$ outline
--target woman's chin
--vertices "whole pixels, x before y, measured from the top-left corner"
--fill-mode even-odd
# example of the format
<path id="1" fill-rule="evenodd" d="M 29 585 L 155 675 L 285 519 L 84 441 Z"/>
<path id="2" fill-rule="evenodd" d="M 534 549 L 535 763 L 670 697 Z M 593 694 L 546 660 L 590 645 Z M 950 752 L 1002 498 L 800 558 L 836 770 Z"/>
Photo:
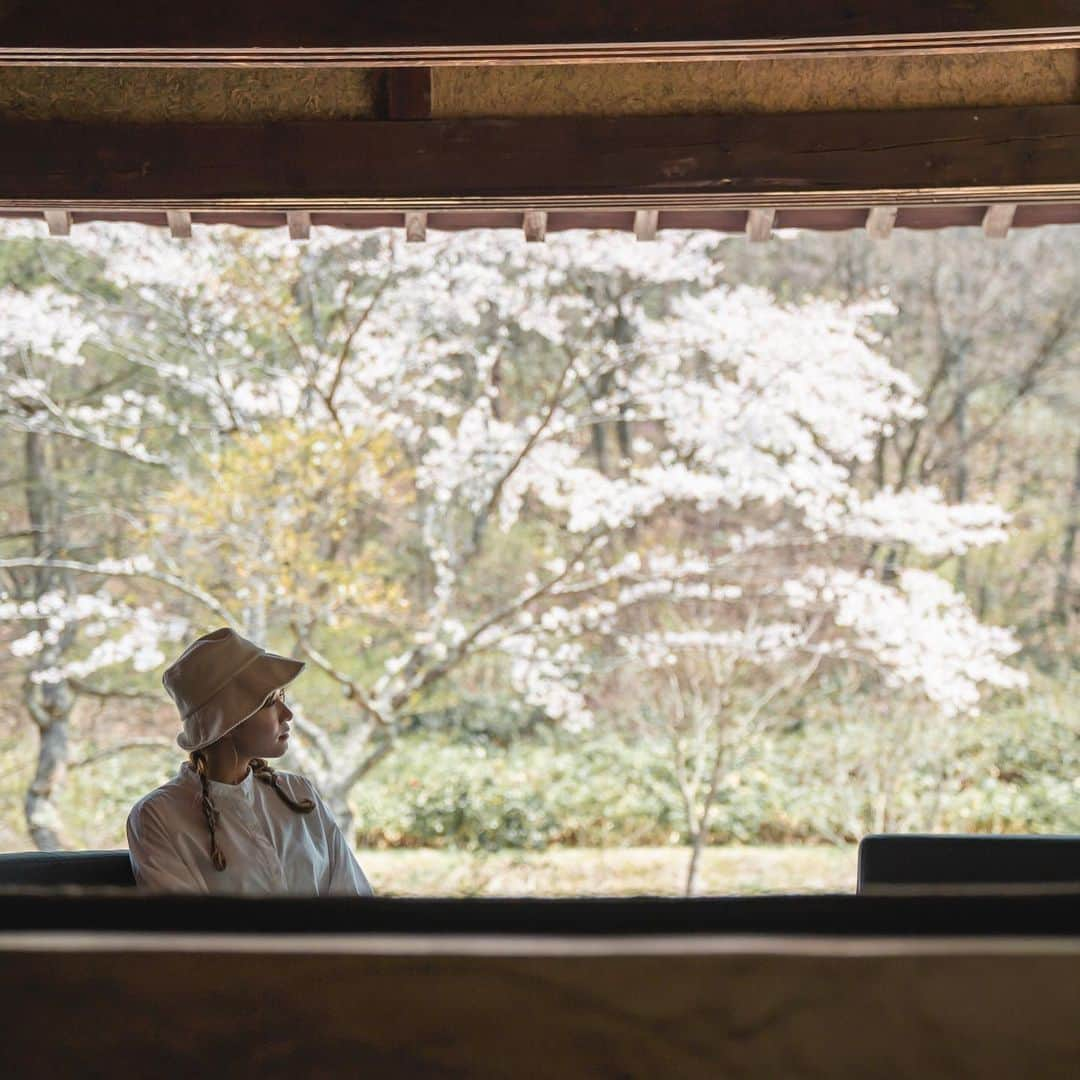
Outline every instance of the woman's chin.
<path id="1" fill-rule="evenodd" d="M 272 749 L 267 751 L 264 756 L 271 758 L 279 758 L 285 754 L 289 745 L 289 738 L 284 738 L 276 740 Z"/>

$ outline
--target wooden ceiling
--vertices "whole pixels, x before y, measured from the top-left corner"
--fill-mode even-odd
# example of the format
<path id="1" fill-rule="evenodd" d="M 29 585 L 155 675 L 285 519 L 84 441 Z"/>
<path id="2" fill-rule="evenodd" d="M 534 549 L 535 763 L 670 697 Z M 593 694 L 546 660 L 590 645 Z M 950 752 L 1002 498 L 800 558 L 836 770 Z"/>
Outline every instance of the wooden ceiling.
<path id="1" fill-rule="evenodd" d="M 210 5 L 203 0 L 149 18 L 132 0 L 77 7 L 56 0 L 0 1 L 0 214 L 45 216 L 56 233 L 88 219 L 122 219 L 166 224 L 183 236 L 195 221 L 286 227 L 299 238 L 313 223 L 365 228 L 399 224 L 418 239 L 429 229 L 521 227 L 532 240 L 566 227 L 632 229 L 644 240 L 667 228 L 714 228 L 764 240 L 777 227 L 862 228 L 886 237 L 892 228 L 979 224 L 992 237 L 1019 227 L 1080 220 L 1080 0 L 997 0 L 904 4 L 889 0 L 742 3 L 712 0 L 586 4 L 555 0 L 529 11 L 481 0 L 363 5 L 342 0 L 315 0 L 303 8 L 273 0 Z"/>
<path id="2" fill-rule="evenodd" d="M 73 4 L 66 0 L 5 0 L 0 6 L 0 60 L 39 63 L 205 64 L 218 62 L 389 65 L 564 63 L 625 60 L 744 59 L 774 56 L 847 55 L 853 51 L 923 53 L 1079 45 L 1078 6 L 1070 0 L 769 0 L 625 0 L 588 3 L 581 0 L 551 0 L 530 4 L 493 3 L 489 0 L 401 0 L 377 5 L 351 0 L 314 0 L 306 5 L 270 0 L 195 0 L 150 11 L 141 0 L 111 0 L 106 4 Z"/>

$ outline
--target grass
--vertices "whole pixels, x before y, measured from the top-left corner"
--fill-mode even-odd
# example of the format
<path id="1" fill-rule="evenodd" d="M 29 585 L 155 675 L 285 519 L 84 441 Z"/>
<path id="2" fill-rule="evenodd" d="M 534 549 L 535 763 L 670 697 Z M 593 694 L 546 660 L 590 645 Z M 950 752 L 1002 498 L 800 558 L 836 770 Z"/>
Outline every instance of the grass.
<path id="1" fill-rule="evenodd" d="M 377 894 L 409 896 L 481 896 L 682 895 L 690 852 L 685 848 L 639 847 L 635 848 L 561 848 L 538 852 L 512 851 L 482 854 L 430 849 L 358 850 L 357 857 Z M 703 894 L 754 894 L 784 892 L 854 892 L 856 876 L 856 847 L 796 846 L 760 847 L 712 847 L 704 853 L 699 892 Z"/>

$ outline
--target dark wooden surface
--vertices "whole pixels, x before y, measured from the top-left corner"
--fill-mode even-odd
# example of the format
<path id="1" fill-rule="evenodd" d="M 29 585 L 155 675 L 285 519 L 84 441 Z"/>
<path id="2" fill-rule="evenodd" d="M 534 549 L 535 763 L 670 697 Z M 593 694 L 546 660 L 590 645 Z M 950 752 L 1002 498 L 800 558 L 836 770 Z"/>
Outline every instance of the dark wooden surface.
<path id="1" fill-rule="evenodd" d="M 389 120 L 427 120 L 431 118 L 432 87 L 432 73 L 430 67 L 414 68 L 391 68 L 382 73 L 383 81 L 382 115 Z"/>
<path id="2" fill-rule="evenodd" d="M 1074 201 L 1080 193 L 1080 105 L 1020 108 L 915 110 L 797 115 L 443 120 L 413 122 L 313 121 L 254 124 L 85 124 L 58 122 L 0 123 L 0 207 L 92 209 L 153 207 L 187 209 L 556 210 L 811 208 Z"/>
<path id="3" fill-rule="evenodd" d="M 726 0 L 631 0 L 592 2 L 559 0 L 530 4 L 495 3 L 490 0 L 396 0 L 390 3 L 359 3 L 354 0 L 319 0 L 303 5 L 277 0 L 188 1 L 181 5 L 155 5 L 152 12 L 135 0 L 75 4 L 62 0 L 8 0 L 0 6 L 0 61 L 60 62 L 203 63 L 220 61 L 389 64 L 492 63 L 542 59 L 552 62 L 792 55 L 833 55 L 850 50 L 916 52 L 1074 44 L 1080 41 L 1079 0 L 814 0 L 773 0 L 761 3 Z"/>
<path id="4" fill-rule="evenodd" d="M 774 1077 L 874 1076 L 1074 1077 L 1080 1069 L 1080 986 L 1077 944 L 1013 943 L 1012 951 L 982 951 L 978 939 L 952 952 L 913 940 L 886 952 L 861 952 L 857 943 L 800 945 L 711 951 L 688 940 L 660 955 L 634 954 L 632 945 L 617 942 L 590 956 L 578 941 L 559 954 L 548 941 L 535 949 L 507 943 L 478 951 L 461 941 L 440 952 L 430 939 L 395 948 L 369 942 L 357 953 L 341 942 L 314 945 L 286 937 L 229 948 L 138 935 L 137 949 L 119 943 L 58 949 L 0 942 L 5 1076 L 107 1076 L 409 1077 Z"/>

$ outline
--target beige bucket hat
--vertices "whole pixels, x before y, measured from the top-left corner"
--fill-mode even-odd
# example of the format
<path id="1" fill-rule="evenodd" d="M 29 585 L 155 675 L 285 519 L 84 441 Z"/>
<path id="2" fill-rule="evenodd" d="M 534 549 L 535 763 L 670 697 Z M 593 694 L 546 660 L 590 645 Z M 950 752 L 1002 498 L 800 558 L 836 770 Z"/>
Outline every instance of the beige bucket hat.
<path id="1" fill-rule="evenodd" d="M 162 683 L 180 712 L 183 728 L 175 741 L 186 752 L 200 749 L 216 741 L 260 709 L 271 694 L 294 680 L 306 666 L 305 662 L 268 652 L 226 626 L 197 638 L 163 673 Z"/>

